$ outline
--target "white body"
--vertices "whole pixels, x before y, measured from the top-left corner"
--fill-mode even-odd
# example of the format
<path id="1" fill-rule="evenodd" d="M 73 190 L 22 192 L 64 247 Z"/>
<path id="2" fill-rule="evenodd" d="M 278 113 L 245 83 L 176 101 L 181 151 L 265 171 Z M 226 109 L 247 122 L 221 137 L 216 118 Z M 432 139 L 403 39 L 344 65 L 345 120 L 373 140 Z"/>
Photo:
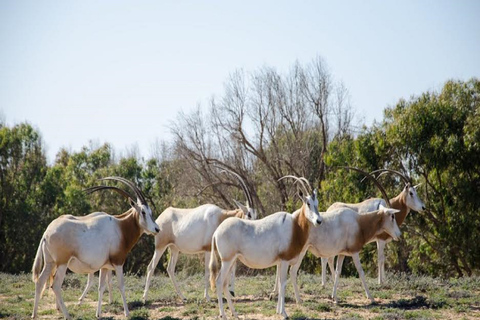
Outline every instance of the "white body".
<path id="1" fill-rule="evenodd" d="M 277 312 L 287 317 L 284 300 L 288 265 L 301 261 L 300 255 L 306 245 L 311 225 L 317 226 L 323 221 L 318 212 L 318 200 L 313 196 L 305 198 L 303 207 L 292 214 L 284 212 L 277 212 L 260 220 L 250 221 L 233 218 L 224 221 L 217 229 L 212 237 L 210 267 L 211 275 L 210 280 L 212 288 L 216 287 L 221 318 L 226 319 L 222 298 L 222 290 L 225 295 L 230 309 L 235 317 L 237 316 L 232 303 L 230 294 L 227 289 L 227 275 L 237 258 L 250 268 L 262 269 L 277 265 L 277 271 L 279 275 L 278 283 L 280 290 L 277 306 Z M 221 260 L 221 269 L 215 281 L 215 275 L 218 270 L 215 252 L 216 249 Z"/>
<path id="2" fill-rule="evenodd" d="M 75 220 L 90 219 L 93 217 L 101 215 L 108 215 L 107 213 L 101 212 L 96 212 L 83 216 L 63 215 L 58 218 Z M 88 274 L 87 283 L 85 288 L 81 296 L 79 297 L 78 302 L 79 306 L 82 303 L 84 298 L 93 284 L 94 278 L 94 272 Z M 113 298 L 112 297 L 112 270 L 106 270 L 107 274 L 106 276 L 107 280 L 109 295 L 109 303 L 112 303 Z M 50 280 L 51 286 L 53 283 L 53 278 L 56 270 L 54 268 L 51 273 Z M 127 212 L 121 215 L 117 215 L 116 218 L 120 218 L 129 213 Z M 44 291 L 47 287 L 47 281 L 45 284 Z"/>
<path id="3" fill-rule="evenodd" d="M 97 317 L 101 317 L 101 301 L 105 286 L 106 270 L 115 270 L 126 316 L 128 316 L 128 309 L 125 297 L 123 277 L 123 266 L 126 256 L 143 232 L 154 234 L 158 232 L 158 227 L 153 220 L 151 211 L 148 206 L 138 202 L 130 211 L 124 214 L 122 218 L 101 213 L 95 213 L 89 218 L 74 219 L 70 216 L 62 216 L 52 221 L 45 231 L 38 248 L 32 271 L 36 289 L 34 307 L 32 318 L 36 317 L 40 295 L 42 290 L 52 271 L 56 270 L 52 287 L 55 294 L 57 303 L 66 318 L 70 318 L 61 295 L 61 286 L 68 267 L 73 272 L 90 274 L 100 269 L 99 299 L 97 310 Z"/>
<path id="4" fill-rule="evenodd" d="M 222 221 L 228 218 L 233 217 L 243 218 L 250 217 L 255 218 L 254 210 L 241 205 L 242 209 L 227 211 L 213 204 L 206 204 L 189 210 L 170 207 L 160 214 L 156 221 L 160 229 L 160 231 L 155 238 L 155 253 L 147 269 L 147 276 L 143 299 L 146 300 L 150 283 L 156 267 L 165 250 L 169 247 L 171 253 L 167 269 L 168 274 L 178 295 L 184 300 L 186 299 L 179 288 L 175 278 L 175 267 L 179 253 L 192 254 L 205 253 L 205 290 L 204 297 L 209 301 L 208 287 L 209 271 L 208 267 L 210 259 L 210 249 L 213 234 Z M 231 290 L 233 293 L 234 270 L 232 270 Z"/>
<path id="5" fill-rule="evenodd" d="M 391 207 L 400 211 L 396 215 L 397 225 L 401 226 L 407 214 L 412 210 L 420 212 L 424 210 L 425 206 L 423 202 L 419 197 L 416 191 L 416 187 L 410 187 L 408 184 L 397 197 L 390 199 Z M 380 205 L 386 206 L 385 200 L 378 198 L 371 198 L 359 203 L 353 204 L 337 202 L 331 205 L 327 210 L 327 212 L 335 210 L 342 207 L 347 207 L 361 214 L 362 214 L 380 209 Z M 393 239 L 386 234 L 382 234 L 371 241 L 376 241 L 378 250 L 378 283 L 382 284 L 385 278 L 385 254 L 384 252 L 386 244 Z M 330 265 L 331 271 L 333 268 L 333 257 L 322 258 L 322 285 L 324 285 L 326 274 L 326 264 L 327 258 Z"/>
<path id="6" fill-rule="evenodd" d="M 398 210 L 385 208 L 381 205 L 380 210 L 368 213 L 364 215 L 360 215 L 355 211 L 348 208 L 341 208 L 322 214 L 323 220 L 322 228 L 314 228 L 310 233 L 307 246 L 301 254 L 301 258 L 291 268 L 290 273 L 295 292 L 297 303 L 301 302 L 296 281 L 297 273 L 303 257 L 308 249 L 317 257 L 331 257 L 339 254 L 332 298 L 337 302 L 336 291 L 341 271 L 343 260 L 345 255 L 352 256 L 356 267 L 363 284 L 367 297 L 373 302 L 367 286 L 365 282 L 364 273 L 359 258 L 359 252 L 365 244 L 371 241 L 379 234 L 386 232 L 396 239 L 401 235 L 395 219 L 395 214 Z"/>

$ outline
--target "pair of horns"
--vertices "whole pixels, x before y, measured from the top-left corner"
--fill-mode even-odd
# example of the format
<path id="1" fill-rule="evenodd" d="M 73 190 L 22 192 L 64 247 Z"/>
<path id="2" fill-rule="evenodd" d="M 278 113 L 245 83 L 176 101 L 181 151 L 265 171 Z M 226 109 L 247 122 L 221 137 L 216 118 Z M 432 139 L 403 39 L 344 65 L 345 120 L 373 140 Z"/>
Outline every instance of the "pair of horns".
<path id="1" fill-rule="evenodd" d="M 404 182 L 407 185 L 412 185 L 411 180 L 410 178 L 404 175 L 400 172 L 395 170 L 389 169 L 377 169 L 379 170 L 372 171 L 371 174 L 376 175 L 374 174 L 379 173 L 377 177 L 376 176 L 377 180 L 380 176 L 390 173 L 392 173 L 398 175 Z"/>
<path id="2" fill-rule="evenodd" d="M 89 194 L 101 190 L 111 190 L 115 191 L 128 199 L 132 202 L 136 202 L 132 199 L 137 198 L 143 204 L 147 205 L 146 198 L 143 192 L 132 182 L 122 177 L 114 176 L 104 177 L 98 180 L 109 180 L 118 181 L 123 183 L 129 187 L 134 193 L 136 197 L 132 197 L 127 191 L 116 187 L 110 186 L 95 186 L 83 190 Z"/>
<path id="3" fill-rule="evenodd" d="M 381 192 L 384 199 L 386 203 L 389 208 L 391 207 L 389 198 L 384 188 L 379 181 L 375 177 L 374 172 L 380 171 L 381 170 L 377 170 L 371 173 L 368 172 L 363 170 L 356 167 L 344 166 L 340 166 L 339 168 L 351 170 L 356 171 L 363 174 L 367 178 L 371 180 L 377 187 Z M 389 170 L 387 169 L 380 169 L 383 170 Z"/>
<path id="4" fill-rule="evenodd" d="M 253 208 L 253 201 L 249 191 L 244 181 L 240 176 L 240 175 L 233 171 L 225 167 L 218 165 L 216 165 L 214 166 L 220 169 L 221 169 L 221 173 L 229 173 L 235 177 L 240 183 L 240 185 L 244 193 L 247 200 L 247 205 L 252 208 Z"/>
<path id="5" fill-rule="evenodd" d="M 295 180 L 296 180 L 295 183 L 299 183 L 301 187 L 303 193 L 307 195 L 313 193 L 313 191 L 307 179 L 303 177 L 298 177 L 291 175 L 287 175 L 282 177 L 277 181 L 283 180 L 285 178 L 291 178 Z"/>

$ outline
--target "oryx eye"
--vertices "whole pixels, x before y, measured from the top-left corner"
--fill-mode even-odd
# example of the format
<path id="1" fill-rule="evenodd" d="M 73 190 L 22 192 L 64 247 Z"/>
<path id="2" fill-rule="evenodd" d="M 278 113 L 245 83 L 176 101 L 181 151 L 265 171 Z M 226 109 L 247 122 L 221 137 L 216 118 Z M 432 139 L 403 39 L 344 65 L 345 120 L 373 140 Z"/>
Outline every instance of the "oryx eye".
<path id="1" fill-rule="evenodd" d="M 413 196 L 413 192 L 410 192 L 410 195 Z"/>

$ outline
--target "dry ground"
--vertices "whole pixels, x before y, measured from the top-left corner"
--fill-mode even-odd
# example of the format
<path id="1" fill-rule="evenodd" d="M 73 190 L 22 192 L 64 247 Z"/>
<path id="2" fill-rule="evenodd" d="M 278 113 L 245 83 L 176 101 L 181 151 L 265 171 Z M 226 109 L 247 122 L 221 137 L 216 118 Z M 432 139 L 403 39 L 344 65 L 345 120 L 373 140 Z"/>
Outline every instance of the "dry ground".
<path id="1" fill-rule="evenodd" d="M 356 278 L 344 278 L 340 280 L 338 305 L 333 304 L 329 297 L 331 292 L 332 282 L 327 283 L 326 289 L 320 286 L 320 277 L 316 275 L 302 274 L 298 277 L 304 304 L 295 305 L 291 284 L 287 286 L 286 311 L 292 319 L 460 319 L 480 319 L 480 278 L 476 277 L 446 280 L 417 276 L 389 274 L 385 285 L 379 286 L 373 278 L 368 278 L 368 285 L 377 303 L 372 305 L 366 298 L 360 280 Z M 126 290 L 131 319 L 215 319 L 218 314 L 217 304 L 212 292 L 212 302 L 206 302 L 203 297 L 203 280 L 201 274 L 189 276 L 179 273 L 178 278 L 181 287 L 188 300 L 185 304 L 177 297 L 168 278 L 161 273 L 153 279 L 148 302 L 144 305 L 141 301 L 145 277 L 126 276 Z M 274 275 L 237 277 L 234 305 L 241 319 L 283 319 L 275 313 L 276 301 L 269 301 L 268 296 L 273 287 Z M 34 286 L 29 274 L 21 275 L 0 274 L 0 318 L 13 319 L 28 319 L 32 312 Z M 63 294 L 69 311 L 74 319 L 94 319 L 97 298 L 96 285 L 90 292 L 82 305 L 78 306 L 76 302 L 86 282 L 86 276 L 68 274 L 64 283 Z M 104 319 L 124 319 L 120 295 L 115 287 L 113 304 L 108 304 L 108 295 L 104 295 L 103 314 Z M 52 292 L 41 300 L 39 310 L 39 319 L 62 319 L 61 314 L 56 310 Z M 227 308 L 226 313 L 231 319 L 231 313 Z"/>

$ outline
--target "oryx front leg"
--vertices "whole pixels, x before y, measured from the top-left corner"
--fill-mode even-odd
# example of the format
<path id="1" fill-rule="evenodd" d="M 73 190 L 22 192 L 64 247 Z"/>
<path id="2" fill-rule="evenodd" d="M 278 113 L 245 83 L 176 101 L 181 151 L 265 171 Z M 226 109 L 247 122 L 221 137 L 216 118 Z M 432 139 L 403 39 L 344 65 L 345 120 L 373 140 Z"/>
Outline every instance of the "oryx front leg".
<path id="1" fill-rule="evenodd" d="M 228 287 L 229 288 L 229 292 L 234 298 L 235 294 L 235 280 L 236 266 L 236 262 L 234 262 L 231 267 L 230 274 L 230 279 Z"/>
<path id="2" fill-rule="evenodd" d="M 123 305 L 124 307 L 124 311 L 125 317 L 128 317 L 129 315 L 128 305 L 127 304 L 125 295 L 124 280 L 123 271 L 123 267 L 122 265 L 120 266 L 115 266 L 115 271 L 117 278 L 118 285 L 122 298 Z"/>
<path id="3" fill-rule="evenodd" d="M 105 269 L 101 269 L 99 273 L 99 277 L 98 296 L 98 303 L 97 308 L 96 317 L 99 318 L 101 317 L 102 307 L 102 303 L 103 295 L 106 285 L 106 280 L 107 270 Z M 90 275 L 94 275 L 93 274 L 92 272 L 91 274 L 89 274 L 89 281 L 91 280 Z M 88 282 L 87 285 L 88 287 Z"/>
<path id="4" fill-rule="evenodd" d="M 109 303 L 110 305 L 113 301 L 113 275 L 111 270 L 108 270 L 107 273 L 106 279 L 108 287 L 109 293 Z"/>
<path id="5" fill-rule="evenodd" d="M 147 296 L 152 277 L 153 277 L 156 267 L 166 248 L 166 246 L 161 248 L 156 248 L 156 249 L 152 258 L 152 259 L 147 268 L 147 274 L 145 287 L 143 295 L 143 302 L 145 303 L 147 299 Z"/>
<path id="6" fill-rule="evenodd" d="M 168 274 L 177 293 L 184 302 L 187 301 L 186 297 L 182 294 L 180 290 L 176 281 L 175 274 L 175 268 L 178 258 L 179 254 L 179 250 L 175 247 L 171 245 L 170 250 L 171 256 L 168 264 L 167 269 Z"/>
<path id="7" fill-rule="evenodd" d="M 210 258 L 211 252 L 207 251 L 206 251 L 204 255 L 205 255 L 204 259 L 205 263 L 205 289 L 204 296 L 207 302 L 211 301 L 210 300 L 209 291 L 209 282 L 210 272 L 209 268 Z"/>
<path id="8" fill-rule="evenodd" d="M 277 306 L 277 313 L 282 315 L 285 319 L 289 317 L 288 316 L 285 310 L 285 298 L 286 284 L 287 278 L 288 264 L 286 261 L 282 261 L 279 265 L 279 282 L 278 284 L 279 288 L 279 292 Z"/>
<path id="9" fill-rule="evenodd" d="M 277 263 L 276 269 L 276 273 L 274 285 L 273 291 L 270 293 L 269 298 L 271 300 L 272 300 L 277 296 L 278 292 L 279 274 L 280 265 L 278 264 Z"/>
<path id="10" fill-rule="evenodd" d="M 373 298 L 370 294 L 366 283 L 365 278 L 364 272 L 359 258 L 359 253 L 356 253 L 352 255 L 352 256 L 355 266 L 358 272 L 362 282 L 367 298 L 371 300 L 372 304 L 373 303 L 375 302 Z"/>
<path id="11" fill-rule="evenodd" d="M 343 255 L 338 255 L 337 260 L 337 264 L 335 272 L 335 277 L 333 290 L 332 297 L 334 303 L 338 303 L 337 296 L 337 288 L 338 284 L 342 269 L 343 263 L 345 256 Z"/>
<path id="12" fill-rule="evenodd" d="M 301 265 L 301 263 L 306 253 L 306 251 L 302 251 L 304 252 L 301 252 L 296 263 L 290 267 L 290 277 L 294 288 L 296 303 L 299 304 L 303 303 L 303 300 L 301 299 L 297 283 L 298 271 Z M 278 273 L 278 267 L 277 269 L 277 275 Z"/>
<path id="13" fill-rule="evenodd" d="M 382 240 L 377 240 L 378 256 L 378 284 L 382 284 L 384 282 L 385 276 L 385 267 L 384 269 L 385 263 L 385 248 L 386 242 Z"/>

